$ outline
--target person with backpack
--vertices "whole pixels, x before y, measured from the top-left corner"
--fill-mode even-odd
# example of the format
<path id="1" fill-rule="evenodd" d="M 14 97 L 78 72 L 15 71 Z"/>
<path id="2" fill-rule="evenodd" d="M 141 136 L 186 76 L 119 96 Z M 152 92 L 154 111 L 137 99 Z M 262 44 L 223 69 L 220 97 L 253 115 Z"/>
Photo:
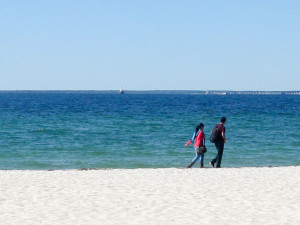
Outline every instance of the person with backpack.
<path id="1" fill-rule="evenodd" d="M 191 140 L 190 140 L 185 144 L 185 148 L 186 147 L 193 142 L 194 142 L 194 147 L 196 155 L 192 161 L 191 161 L 187 167 L 187 168 L 191 168 L 200 157 L 200 167 L 203 168 L 204 166 L 204 153 L 206 152 L 205 141 L 205 135 L 203 131 L 204 129 L 204 125 L 205 124 L 201 123 L 196 127 L 196 129 Z"/>
<path id="2" fill-rule="evenodd" d="M 216 168 L 220 168 L 221 166 L 222 157 L 223 155 L 224 145 L 226 142 L 225 129 L 226 117 L 222 117 L 220 123 L 216 125 L 212 131 L 210 139 L 211 142 L 215 144 L 217 150 L 217 154 L 215 158 L 211 161 L 210 160 L 209 165 L 214 168 L 216 163 Z"/>

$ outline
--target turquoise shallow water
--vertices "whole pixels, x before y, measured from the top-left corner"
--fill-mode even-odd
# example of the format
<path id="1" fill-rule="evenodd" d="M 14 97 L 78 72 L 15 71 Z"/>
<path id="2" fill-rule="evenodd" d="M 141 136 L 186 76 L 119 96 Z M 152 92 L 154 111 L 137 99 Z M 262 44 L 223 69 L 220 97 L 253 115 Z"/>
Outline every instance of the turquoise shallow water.
<path id="1" fill-rule="evenodd" d="M 149 168 L 172 167 L 185 167 L 194 156 L 194 151 L 192 147 L 184 148 L 185 142 L 192 136 L 195 126 L 201 122 L 205 124 L 205 132 L 208 138 L 211 130 L 223 115 L 227 117 L 226 131 L 228 142 L 225 146 L 222 167 L 275 166 L 283 166 L 300 165 L 300 135 L 299 131 L 300 107 L 300 96 L 276 95 L 227 95 L 223 96 L 211 95 L 172 94 L 141 94 L 137 93 L 121 95 L 101 92 L 0 92 L 0 169 L 68 169 L 91 168 Z M 205 156 L 205 164 L 216 155 L 215 146 L 207 140 L 208 152 Z"/>

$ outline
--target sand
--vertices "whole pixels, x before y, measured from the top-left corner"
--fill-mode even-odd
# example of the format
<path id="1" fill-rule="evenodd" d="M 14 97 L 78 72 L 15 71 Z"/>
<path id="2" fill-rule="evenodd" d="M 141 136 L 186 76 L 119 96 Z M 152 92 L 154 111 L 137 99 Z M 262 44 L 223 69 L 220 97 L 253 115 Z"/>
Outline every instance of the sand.
<path id="1" fill-rule="evenodd" d="M 0 171 L 0 224 L 123 224 L 231 224 L 300 224 L 300 166 L 296 167 L 258 168 L 224 168 L 220 169 L 208 168 L 179 169 L 173 168 L 168 169 L 98 170 L 79 171 L 75 170 L 59 171 Z"/>

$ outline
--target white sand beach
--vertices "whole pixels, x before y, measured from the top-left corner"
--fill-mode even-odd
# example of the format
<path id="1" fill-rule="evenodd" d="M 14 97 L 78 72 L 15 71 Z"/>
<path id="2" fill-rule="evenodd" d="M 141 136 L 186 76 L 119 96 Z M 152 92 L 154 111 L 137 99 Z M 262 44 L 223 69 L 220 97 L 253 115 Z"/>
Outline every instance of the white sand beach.
<path id="1" fill-rule="evenodd" d="M 98 170 L 78 171 L 74 170 L 66 171 L 0 171 L 0 224 L 121 224 L 249 224 L 300 224 L 300 166 L 296 167 L 260 168 L 226 168 L 218 169 L 208 168 L 178 169 L 174 168 L 166 169 Z"/>

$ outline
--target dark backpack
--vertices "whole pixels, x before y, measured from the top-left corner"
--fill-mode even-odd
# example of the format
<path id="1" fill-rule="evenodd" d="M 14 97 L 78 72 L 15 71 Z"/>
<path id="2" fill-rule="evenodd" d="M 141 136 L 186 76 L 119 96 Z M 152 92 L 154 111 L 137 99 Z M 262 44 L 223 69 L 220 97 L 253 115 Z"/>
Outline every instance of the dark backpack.
<path id="1" fill-rule="evenodd" d="M 211 133 L 210 140 L 212 143 L 216 143 L 217 141 L 221 139 L 221 134 L 219 130 L 219 125 L 216 125 L 212 131 Z"/>

